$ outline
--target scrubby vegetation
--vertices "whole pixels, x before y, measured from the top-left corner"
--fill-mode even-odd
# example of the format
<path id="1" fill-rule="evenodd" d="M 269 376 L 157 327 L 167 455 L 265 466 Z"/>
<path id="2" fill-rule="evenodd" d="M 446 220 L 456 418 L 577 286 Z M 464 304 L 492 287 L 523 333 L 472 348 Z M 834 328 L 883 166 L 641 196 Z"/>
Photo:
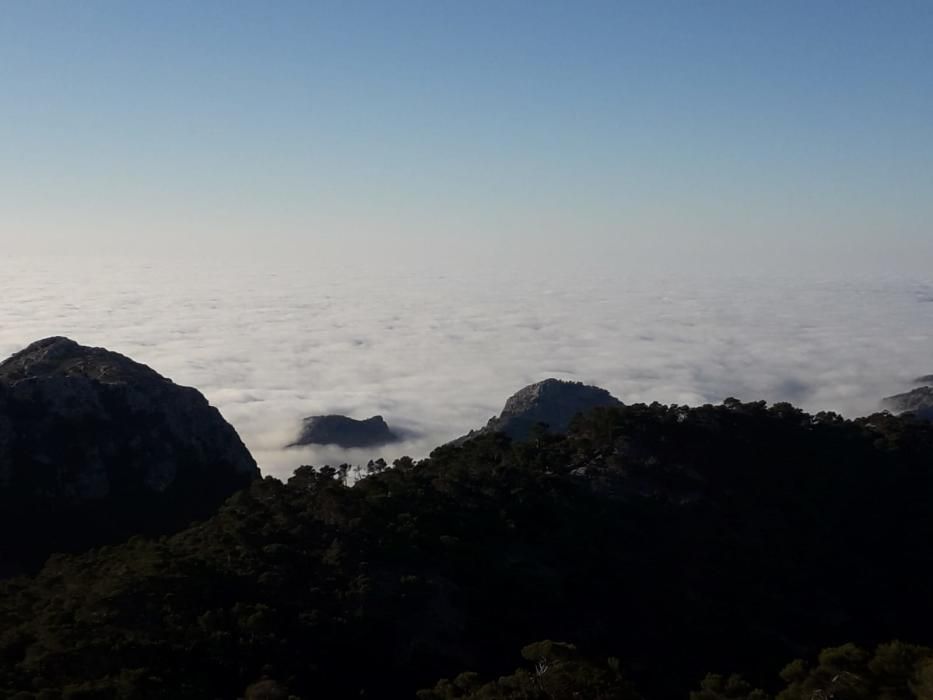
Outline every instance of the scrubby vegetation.
<path id="1" fill-rule="evenodd" d="M 813 666 L 802 659 L 792 661 L 779 674 L 781 688 L 775 696 L 751 685 L 739 675 L 708 674 L 689 695 L 690 700 L 813 700 L 833 698 L 840 700 L 889 700 L 933 697 L 933 649 L 895 641 L 879 645 L 872 654 L 852 643 L 822 650 Z M 451 680 L 441 680 L 434 689 L 418 692 L 418 700 L 570 700 L 574 698 L 599 698 L 603 700 L 643 700 L 620 670 L 618 659 L 611 658 L 598 662 L 582 659 L 573 645 L 548 641 L 530 644 L 521 651 L 528 665 L 496 681 L 483 684 L 475 673 L 463 673 Z"/>
<path id="2" fill-rule="evenodd" d="M 539 432 L 523 444 L 493 434 L 437 451 L 419 464 L 406 459 L 349 487 L 336 469 L 301 468 L 286 485 L 268 478 L 231 497 L 215 516 L 172 537 L 134 540 L 74 556 L 53 556 L 37 576 L 0 583 L 0 685 L 6 697 L 29 698 L 399 697 L 446 698 L 687 698 L 857 698 L 931 698 L 930 650 L 905 644 L 875 645 L 893 639 L 932 642 L 933 426 L 884 414 L 849 422 L 833 414 L 809 415 L 789 405 L 727 403 L 696 408 L 639 405 L 598 410 L 578 419 L 565 437 Z M 793 658 L 818 659 L 812 669 L 797 661 L 778 673 Z M 529 665 L 514 671 L 522 648 Z"/>

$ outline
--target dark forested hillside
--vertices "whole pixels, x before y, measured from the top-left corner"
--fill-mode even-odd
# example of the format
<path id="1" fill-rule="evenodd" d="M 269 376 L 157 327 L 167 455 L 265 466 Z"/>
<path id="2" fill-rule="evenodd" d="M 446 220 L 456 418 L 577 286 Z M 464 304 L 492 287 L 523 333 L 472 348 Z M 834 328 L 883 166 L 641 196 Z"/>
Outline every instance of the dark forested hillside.
<path id="1" fill-rule="evenodd" d="M 816 683 L 801 666 L 783 681 L 777 674 L 789 661 L 849 642 L 869 648 L 895 638 L 926 645 L 932 641 L 933 426 L 883 414 L 850 422 L 832 414 L 808 415 L 789 405 L 731 402 L 696 408 L 639 405 L 597 410 L 578 419 L 565 437 L 540 431 L 524 444 L 493 434 L 439 449 L 419 464 L 405 459 L 349 488 L 336 470 L 301 468 L 287 485 L 268 478 L 233 496 L 213 518 L 169 538 L 140 539 L 75 556 L 55 556 L 35 578 L 14 579 L 0 584 L 0 685 L 10 697 L 141 697 L 216 698 L 253 697 L 413 697 L 420 688 L 424 697 L 633 697 L 633 686 L 645 698 L 734 698 Z M 897 688 L 885 697 L 914 697 L 925 651 L 902 645 L 893 654 L 902 665 L 876 683 Z M 873 656 L 859 650 L 850 672 L 864 681 Z M 523 647 L 547 638 L 558 642 L 532 647 L 525 670 L 516 671 Z M 834 697 L 881 697 L 845 694 L 837 686 Z M 740 671 L 750 685 L 728 677 Z"/>

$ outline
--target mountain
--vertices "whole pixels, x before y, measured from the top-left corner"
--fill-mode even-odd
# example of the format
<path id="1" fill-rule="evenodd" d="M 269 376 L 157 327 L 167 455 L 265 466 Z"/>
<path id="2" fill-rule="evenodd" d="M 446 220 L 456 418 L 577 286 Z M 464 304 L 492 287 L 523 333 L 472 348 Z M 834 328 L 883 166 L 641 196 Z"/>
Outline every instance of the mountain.
<path id="1" fill-rule="evenodd" d="M 907 392 L 887 397 L 882 400 L 882 406 L 896 413 L 902 413 L 909 412 L 924 420 L 933 421 L 933 386 L 923 386 Z"/>
<path id="2" fill-rule="evenodd" d="M 400 439 L 389 427 L 382 416 L 377 415 L 364 420 L 357 420 L 341 415 L 321 415 L 305 417 L 300 435 L 296 441 L 286 447 L 292 447 L 316 444 L 325 445 L 335 445 L 345 448 L 368 447 L 380 446 L 396 442 Z"/>
<path id="3" fill-rule="evenodd" d="M 452 444 L 459 444 L 480 435 L 498 432 L 504 433 L 514 440 L 526 440 L 538 424 L 545 424 L 550 431 L 558 433 L 565 432 L 575 416 L 598 407 L 621 406 L 621 402 L 604 389 L 586 384 L 550 378 L 525 387 L 508 398 L 501 413 L 488 421 L 487 425 L 455 440 Z"/>
<path id="4" fill-rule="evenodd" d="M 225 498 L 260 477 L 258 467 L 235 431 L 197 390 L 176 385 L 148 367 L 108 350 L 83 346 L 67 338 L 55 337 L 37 341 L 0 364 L 0 573 L 37 566 L 50 551 L 77 549 L 120 540 L 132 534 L 166 532 L 211 515 Z"/>

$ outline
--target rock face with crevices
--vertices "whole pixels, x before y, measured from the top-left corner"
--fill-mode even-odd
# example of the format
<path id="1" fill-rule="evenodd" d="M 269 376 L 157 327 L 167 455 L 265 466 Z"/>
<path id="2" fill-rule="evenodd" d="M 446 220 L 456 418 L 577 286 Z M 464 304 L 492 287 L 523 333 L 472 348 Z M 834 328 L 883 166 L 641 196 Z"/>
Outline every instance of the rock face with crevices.
<path id="1" fill-rule="evenodd" d="M 210 515 L 226 497 L 259 477 L 258 467 L 236 432 L 196 389 L 179 386 L 147 367 L 109 350 L 82 346 L 66 338 L 56 337 L 38 341 L 0 364 L 0 526 L 0 574 L 18 560 L 33 564 L 56 549 L 71 550 L 118 540 L 131 534 L 165 532 Z M 10 538 L 10 527 L 34 541 L 28 549 L 19 538 Z"/>
<path id="2" fill-rule="evenodd" d="M 882 400 L 882 407 L 896 413 L 905 413 L 909 412 L 924 420 L 933 421 L 933 386 L 924 386 L 905 393 L 887 397 Z"/>
<path id="3" fill-rule="evenodd" d="M 382 416 L 377 415 L 364 420 L 359 420 L 340 415 L 321 415 L 305 417 L 300 435 L 296 441 L 286 447 L 314 445 L 333 445 L 344 448 L 378 447 L 399 441 L 400 437 L 390 429 Z"/>
<path id="4" fill-rule="evenodd" d="M 511 396 L 506 402 L 502 412 L 488 421 L 487 425 L 456 440 L 451 444 L 460 444 L 471 438 L 492 432 L 501 432 L 518 441 L 527 439 L 535 425 L 545 424 L 551 432 L 564 433 L 575 416 L 598 407 L 609 407 L 623 405 L 620 401 L 603 388 L 551 378 L 525 387 Z"/>

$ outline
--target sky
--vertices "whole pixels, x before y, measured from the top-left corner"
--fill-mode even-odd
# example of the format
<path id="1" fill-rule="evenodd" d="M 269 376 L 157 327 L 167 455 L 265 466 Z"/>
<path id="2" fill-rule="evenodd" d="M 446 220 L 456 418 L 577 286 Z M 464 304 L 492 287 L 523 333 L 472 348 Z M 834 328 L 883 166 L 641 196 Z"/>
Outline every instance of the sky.
<path id="1" fill-rule="evenodd" d="M 204 392 L 241 434 L 266 472 L 286 476 L 298 463 L 360 462 L 377 455 L 285 450 L 306 415 L 338 412 L 360 419 L 379 413 L 409 438 L 383 457 L 427 455 L 433 447 L 485 423 L 514 390 L 551 376 L 603 385 L 622 400 L 696 404 L 737 396 L 862 416 L 933 368 L 933 3 L 898 1 L 556 2 L 552 1 L 256 2 L 0 0 L 0 358 L 50 334 L 121 352 Z"/>
<path id="2" fill-rule="evenodd" d="M 515 2 L 508 0 L 369 2 L 149 2 L 16 0 L 0 3 L 0 243 L 5 254 L 268 259 L 437 265 L 483 261 L 576 261 L 636 269 L 876 271 L 891 275 L 924 274 L 933 263 L 933 3 L 922 1 Z"/>

